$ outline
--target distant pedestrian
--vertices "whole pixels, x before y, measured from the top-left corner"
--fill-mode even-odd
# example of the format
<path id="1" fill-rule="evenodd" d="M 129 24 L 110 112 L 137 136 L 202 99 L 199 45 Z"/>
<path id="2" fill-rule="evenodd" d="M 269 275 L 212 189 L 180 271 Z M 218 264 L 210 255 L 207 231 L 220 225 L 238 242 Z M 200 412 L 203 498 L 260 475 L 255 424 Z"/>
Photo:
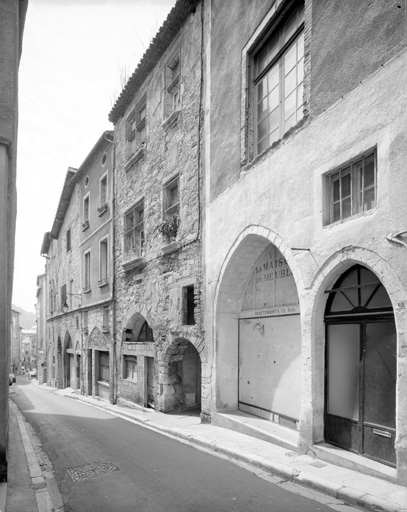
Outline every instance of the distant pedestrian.
<path id="1" fill-rule="evenodd" d="M 26 370 L 27 380 L 31 381 L 29 380 L 31 380 L 30 370 L 28 369 Z"/>

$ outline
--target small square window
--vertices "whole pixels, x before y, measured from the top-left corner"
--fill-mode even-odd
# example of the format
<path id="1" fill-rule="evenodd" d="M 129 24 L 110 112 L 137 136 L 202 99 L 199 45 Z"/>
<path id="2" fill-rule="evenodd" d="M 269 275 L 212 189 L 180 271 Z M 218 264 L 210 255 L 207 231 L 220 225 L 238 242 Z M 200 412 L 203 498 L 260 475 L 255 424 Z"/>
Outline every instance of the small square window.
<path id="1" fill-rule="evenodd" d="M 374 151 L 366 155 L 345 164 L 340 168 L 326 176 L 326 180 L 329 200 L 329 211 L 325 217 L 327 220 L 324 224 L 329 224 L 344 220 L 359 213 L 373 209 L 376 205 L 377 199 L 376 155 Z"/>
<path id="2" fill-rule="evenodd" d="M 182 321 L 183 325 L 195 325 L 195 306 L 194 285 L 183 287 L 182 291 L 183 295 L 182 300 L 182 307 L 183 317 Z"/>
<path id="3" fill-rule="evenodd" d="M 124 261 L 127 262 L 144 255 L 145 246 L 144 225 L 144 201 L 141 201 L 127 212 L 124 217 Z"/>

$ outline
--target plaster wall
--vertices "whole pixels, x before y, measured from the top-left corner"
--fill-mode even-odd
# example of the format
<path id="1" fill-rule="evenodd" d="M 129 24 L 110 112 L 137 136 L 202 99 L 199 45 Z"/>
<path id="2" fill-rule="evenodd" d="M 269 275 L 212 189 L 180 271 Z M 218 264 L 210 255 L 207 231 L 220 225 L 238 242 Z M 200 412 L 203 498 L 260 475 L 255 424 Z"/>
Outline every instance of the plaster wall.
<path id="1" fill-rule="evenodd" d="M 215 402 L 218 409 L 233 407 L 236 399 L 233 388 L 226 386 L 218 390 L 218 381 L 223 378 L 225 350 L 222 340 L 229 333 L 233 322 L 233 311 L 237 312 L 242 280 L 246 280 L 251 263 L 245 260 L 244 253 L 249 254 L 253 266 L 257 252 L 253 249 L 259 240 L 276 245 L 285 257 L 295 278 L 300 300 L 302 344 L 302 392 L 300 422 L 300 443 L 309 446 L 323 439 L 324 355 L 323 315 L 326 298 L 324 292 L 344 270 L 359 261 L 375 272 L 386 287 L 394 307 L 398 332 L 397 445 L 399 451 L 398 472 L 400 479 L 406 470 L 406 413 L 404 405 L 407 395 L 407 375 L 404 307 L 399 308 L 407 296 L 407 275 L 405 247 L 386 238 L 389 234 L 405 230 L 406 204 L 404 199 L 407 182 L 404 169 L 406 138 L 405 134 L 407 98 L 404 85 L 407 54 L 403 50 L 322 114 L 309 121 L 281 142 L 277 148 L 260 158 L 240 174 L 233 160 L 223 167 L 227 176 L 237 172 L 240 179 L 207 205 L 206 243 L 212 250 L 210 259 L 205 261 L 209 286 L 208 297 L 214 297 L 214 308 L 209 308 L 205 327 L 212 333 L 215 353 Z M 338 223 L 324 226 L 326 195 L 324 176 L 340 165 L 374 147 L 377 151 L 377 208 Z M 241 260 L 233 261 L 233 254 L 239 248 Z"/>

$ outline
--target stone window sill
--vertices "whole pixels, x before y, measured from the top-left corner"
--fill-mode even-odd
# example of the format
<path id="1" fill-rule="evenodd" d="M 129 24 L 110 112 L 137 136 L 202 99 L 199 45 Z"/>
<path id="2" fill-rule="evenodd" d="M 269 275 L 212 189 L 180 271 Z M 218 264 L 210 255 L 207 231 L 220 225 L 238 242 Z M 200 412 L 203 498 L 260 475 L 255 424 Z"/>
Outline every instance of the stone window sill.
<path id="1" fill-rule="evenodd" d="M 85 221 L 82 225 L 82 231 L 86 231 L 89 227 L 90 223 L 89 225 L 89 221 Z"/>
<path id="2" fill-rule="evenodd" d="M 104 387 L 109 388 L 109 383 L 104 381 L 97 381 L 98 384 L 103 386 Z"/>
<path id="3" fill-rule="evenodd" d="M 178 122 L 178 119 L 180 114 L 180 110 L 178 110 L 173 112 L 166 118 L 162 124 L 163 129 L 166 131 L 176 126 Z"/>
<path id="4" fill-rule="evenodd" d="M 144 156 L 145 152 L 145 146 L 143 146 L 138 149 L 135 153 L 135 154 L 130 157 L 124 165 L 124 170 L 127 171 Z"/>
<path id="5" fill-rule="evenodd" d="M 98 213 L 99 218 L 100 217 L 106 212 L 108 208 L 107 204 L 105 204 L 101 206 L 97 209 Z"/>
<path id="6" fill-rule="evenodd" d="M 145 259 L 144 256 L 140 256 L 129 261 L 123 263 L 122 266 L 122 267 L 125 273 L 126 272 L 130 270 L 140 266 L 144 264 L 145 263 Z"/>
<path id="7" fill-rule="evenodd" d="M 91 288 L 89 287 L 84 287 L 83 289 L 83 293 L 89 293 L 91 292 Z"/>
<path id="8" fill-rule="evenodd" d="M 162 247 L 162 254 L 168 254 L 172 252 L 177 251 L 180 247 L 181 246 L 180 241 L 173 241 L 169 243 Z"/>

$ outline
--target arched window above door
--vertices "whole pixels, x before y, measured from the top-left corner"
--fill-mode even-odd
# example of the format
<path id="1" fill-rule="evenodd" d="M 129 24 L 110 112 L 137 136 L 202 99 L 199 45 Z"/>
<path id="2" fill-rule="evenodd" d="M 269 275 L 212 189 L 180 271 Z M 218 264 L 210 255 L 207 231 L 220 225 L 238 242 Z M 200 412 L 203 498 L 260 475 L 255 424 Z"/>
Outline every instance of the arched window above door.
<path id="1" fill-rule="evenodd" d="M 342 275 L 336 282 L 332 289 L 326 291 L 329 295 L 325 312 L 325 317 L 344 315 L 364 314 L 371 313 L 388 313 L 392 312 L 392 305 L 388 294 L 383 285 L 375 274 L 366 268 L 359 265 L 355 265 Z"/>

